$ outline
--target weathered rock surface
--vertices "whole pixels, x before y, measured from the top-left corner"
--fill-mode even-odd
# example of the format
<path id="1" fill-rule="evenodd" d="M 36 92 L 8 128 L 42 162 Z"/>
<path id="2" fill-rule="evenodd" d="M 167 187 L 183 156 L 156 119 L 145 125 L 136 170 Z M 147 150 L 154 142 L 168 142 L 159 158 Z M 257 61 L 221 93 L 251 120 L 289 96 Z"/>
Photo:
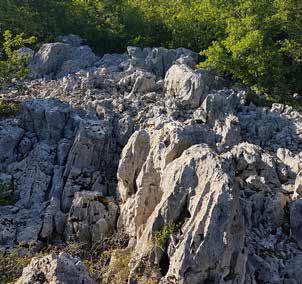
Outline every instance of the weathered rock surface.
<path id="1" fill-rule="evenodd" d="M 208 281 L 219 283 L 230 277 L 236 282 L 240 283 L 244 277 L 243 272 L 247 256 L 244 250 L 244 222 L 239 203 L 238 188 L 234 187 L 231 180 L 234 173 L 225 173 L 224 166 L 214 152 L 205 145 L 197 145 L 186 150 L 179 158 L 175 160 L 165 169 L 161 183 L 161 187 L 164 191 L 162 198 L 146 224 L 146 228 L 136 247 L 138 251 L 145 250 L 148 242 L 152 241 L 152 232 L 160 231 L 165 224 L 176 224 L 182 233 L 174 244 L 170 243 L 169 252 L 164 250 L 163 254 L 168 254 L 169 260 L 168 267 L 162 267 L 167 269 L 165 279 L 179 283 L 200 283 Z"/>
<path id="2" fill-rule="evenodd" d="M 163 171 L 167 165 L 180 156 L 184 150 L 195 144 L 206 143 L 214 148 L 215 142 L 215 137 L 211 130 L 205 126 L 197 125 L 183 125 L 175 123 L 171 123 L 166 125 L 161 129 L 149 135 L 145 132 L 135 133 L 123 151 L 118 172 L 119 182 L 118 190 L 124 204 L 122 205 L 119 226 L 124 226 L 127 232 L 132 236 L 141 234 L 144 225 L 158 203 L 163 193 L 163 189 L 160 186 Z M 144 142 L 142 146 L 140 142 L 142 138 Z"/>
<path id="3" fill-rule="evenodd" d="M 130 59 L 127 65 L 131 68 L 140 68 L 145 69 L 153 73 L 158 77 L 164 77 L 169 68 L 175 63 L 179 60 L 179 62 L 185 62 L 193 65 L 196 61 L 197 63 L 198 56 L 197 54 L 189 50 L 183 48 L 173 49 L 167 49 L 162 47 L 156 48 L 144 48 L 143 50 L 137 47 L 128 47 L 127 49 Z"/>
<path id="4" fill-rule="evenodd" d="M 187 65 L 183 64 L 181 65 L 175 64 L 170 68 L 165 77 L 165 83 L 166 95 L 176 98 L 177 103 L 181 104 L 183 107 L 194 108 L 198 108 L 203 101 L 208 93 L 213 87 L 215 88 L 217 84 L 215 76 L 209 71 L 202 69 L 194 70 Z"/>
<path id="5" fill-rule="evenodd" d="M 299 246 L 302 247 L 302 237 L 301 239 L 302 233 L 302 229 L 301 225 L 302 225 L 301 219 L 302 211 L 302 199 L 299 199 L 295 201 L 290 205 L 290 217 L 291 233 L 292 237 L 296 240 Z"/>
<path id="6" fill-rule="evenodd" d="M 6 99 L 21 102 L 20 112 L 15 118 L 0 119 L 0 250 L 10 250 L 19 245 L 27 246 L 69 242 L 85 243 L 92 247 L 110 237 L 114 231 L 125 232 L 131 237 L 128 249 L 131 253 L 129 283 L 147 283 L 152 273 L 154 283 L 264 283 L 268 284 L 300 283 L 301 273 L 302 238 L 301 223 L 302 115 L 288 106 L 275 104 L 270 108 L 257 107 L 247 102 L 245 91 L 230 87 L 231 83 L 217 77 L 210 70 L 192 69 L 198 55 L 185 49 L 145 48 L 129 47 L 125 54 L 106 54 L 100 59 L 74 35 L 60 37 L 58 43 L 46 44 L 28 60 L 34 78 L 44 78 L 24 82 L 28 88 L 22 92 L 12 89 L 7 92 Z M 68 273 L 73 282 L 93 283 L 78 261 L 66 255 L 52 256 L 34 262 L 24 271 L 22 283 L 41 280 L 53 283 L 69 283 Z"/>
<path id="7" fill-rule="evenodd" d="M 117 217 L 118 208 L 113 201 L 103 196 L 97 192 L 81 191 L 83 192 L 77 192 L 74 198 L 67 220 L 67 224 L 65 232 L 66 239 L 73 242 L 90 243 L 94 244 L 94 243 L 102 241 L 103 238 L 109 235 L 114 231 Z"/>
<path id="8" fill-rule="evenodd" d="M 70 40 L 63 40 L 67 43 L 54 43 L 44 44 L 40 49 L 33 57 L 29 64 L 31 78 L 49 77 L 62 76 L 66 75 L 70 73 L 74 73 L 83 69 L 90 67 L 95 63 L 97 59 L 91 49 L 87 46 L 76 46 L 80 43 L 75 43 L 74 39 L 72 43 Z"/>
<path id="9" fill-rule="evenodd" d="M 70 284 L 74 283 L 91 284 L 96 283 L 89 275 L 89 274 L 83 263 L 78 259 L 71 256 L 66 253 L 61 253 L 58 255 L 52 254 L 44 257 L 38 258 L 33 258 L 29 266 L 23 269 L 23 273 L 16 283 L 20 284 L 43 283 L 51 283 L 56 284 L 63 283 Z"/>

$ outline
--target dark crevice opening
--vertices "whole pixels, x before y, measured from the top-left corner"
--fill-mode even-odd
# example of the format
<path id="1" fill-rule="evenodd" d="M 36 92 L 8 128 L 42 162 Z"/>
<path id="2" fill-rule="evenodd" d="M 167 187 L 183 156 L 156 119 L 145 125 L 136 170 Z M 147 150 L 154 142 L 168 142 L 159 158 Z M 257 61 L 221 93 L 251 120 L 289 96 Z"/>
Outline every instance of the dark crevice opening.
<path id="1" fill-rule="evenodd" d="M 167 247 L 164 251 L 164 252 L 160 260 L 159 267 L 160 265 L 160 271 L 163 276 L 165 276 L 167 273 L 169 269 L 170 261 L 167 251 Z"/>

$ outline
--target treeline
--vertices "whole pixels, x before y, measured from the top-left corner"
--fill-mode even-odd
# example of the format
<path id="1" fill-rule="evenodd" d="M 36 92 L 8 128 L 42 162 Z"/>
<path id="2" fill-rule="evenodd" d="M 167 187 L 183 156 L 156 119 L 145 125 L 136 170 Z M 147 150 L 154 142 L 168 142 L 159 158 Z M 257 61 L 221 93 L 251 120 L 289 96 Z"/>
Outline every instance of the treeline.
<path id="1" fill-rule="evenodd" d="M 83 38 L 98 52 L 106 52 L 123 51 L 127 45 L 178 47 L 186 47 L 201 53 L 204 59 L 201 66 L 214 68 L 218 71 L 238 79 L 256 92 L 272 94 L 281 98 L 297 93 L 302 92 L 302 0 L 176 0 L 172 1 L 160 0 L 0 0 L 0 27 L 2 31 L 9 29 L 15 34 L 23 33 L 27 36 L 36 36 L 39 42 L 51 41 L 58 35 L 70 33 L 75 33 Z"/>

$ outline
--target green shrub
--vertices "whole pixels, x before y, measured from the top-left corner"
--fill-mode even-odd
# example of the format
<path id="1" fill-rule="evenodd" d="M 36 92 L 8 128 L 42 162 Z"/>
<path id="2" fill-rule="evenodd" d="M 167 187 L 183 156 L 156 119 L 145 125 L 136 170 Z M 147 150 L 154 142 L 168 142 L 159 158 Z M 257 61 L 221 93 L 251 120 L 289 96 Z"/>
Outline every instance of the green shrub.
<path id="1" fill-rule="evenodd" d="M 175 225 L 172 223 L 166 223 L 161 230 L 154 232 L 153 239 L 154 244 L 158 247 L 162 247 L 161 248 L 165 245 L 166 242 L 173 233 L 175 229 Z"/>
<path id="2" fill-rule="evenodd" d="M 258 1 L 247 0 L 239 1 L 231 1 L 230 5 L 224 8 L 227 15 L 225 18 L 226 23 L 225 36 L 213 42 L 209 48 L 201 53 L 208 59 L 199 66 L 213 68 L 224 74 L 231 74 L 234 78 L 238 79 L 251 88 L 255 93 L 267 93 L 281 98 L 289 96 L 295 93 L 301 93 L 302 87 L 302 2 L 295 0 L 280 0 L 268 1 L 264 0 Z"/>
<path id="3" fill-rule="evenodd" d="M 13 197 L 14 184 L 15 183 L 11 182 L 7 184 L 1 183 L 0 184 L 0 206 L 3 205 L 8 205 L 12 203 Z"/>
<path id="4" fill-rule="evenodd" d="M 18 102 L 12 102 L 0 100 L 0 117 L 6 117 L 15 116 L 18 112 L 20 108 L 20 103 Z"/>
<path id="5" fill-rule="evenodd" d="M 27 45 L 32 44 L 36 41 L 34 37 L 25 38 L 23 33 L 15 36 L 11 35 L 13 34 L 7 29 L 3 34 L 3 42 L 0 51 L 0 89 L 13 82 L 13 80 L 22 78 L 26 75 L 28 71 L 26 67 L 26 61 L 28 57 L 28 54 L 19 54 L 18 49 Z"/>
<path id="6" fill-rule="evenodd" d="M 173 1 L 159 0 L 41 0 L 31 1 L 5 0 L 0 2 L 0 30 L 11 29 L 14 34 L 35 35 L 40 42 L 54 40 L 56 36 L 69 33 L 77 34 L 86 40 L 97 52 L 107 52 L 124 51 L 127 45 L 152 46 L 165 46 L 169 48 L 185 47 L 201 53 L 205 60 L 200 66 L 214 68 L 222 74 L 230 76 L 249 87 L 254 93 L 267 93 L 277 101 L 291 102 L 292 94 L 302 92 L 302 2 L 298 0 L 199 0 L 177 0 Z M 10 64 L 13 71 L 6 74 L 6 79 L 12 74 L 22 75 L 22 68 L 15 71 L 15 64 Z M 6 40 L 0 38 L 0 43 Z"/>

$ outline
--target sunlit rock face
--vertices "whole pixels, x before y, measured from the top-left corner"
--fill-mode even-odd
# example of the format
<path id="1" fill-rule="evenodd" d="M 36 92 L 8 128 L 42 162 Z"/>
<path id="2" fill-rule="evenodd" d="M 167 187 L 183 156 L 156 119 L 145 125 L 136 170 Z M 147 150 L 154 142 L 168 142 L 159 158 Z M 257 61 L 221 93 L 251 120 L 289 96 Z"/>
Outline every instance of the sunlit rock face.
<path id="1" fill-rule="evenodd" d="M 71 35 L 59 38 L 57 43 L 45 44 L 27 60 L 32 78 L 25 82 L 27 90 L 22 93 L 12 89 L 5 95 L 8 100 L 21 101 L 20 110 L 16 116 L 0 120 L 0 251 L 9 251 L 20 245 L 24 247 L 39 247 L 45 244 L 72 242 L 92 247 L 109 239 L 116 233 L 125 232 L 130 240 L 129 283 L 148 283 L 147 275 L 152 274 L 155 283 L 181 283 L 185 284 L 210 283 L 300 283 L 302 249 L 301 212 L 302 180 L 302 115 L 286 105 L 275 104 L 270 108 L 257 107 L 247 102 L 245 91 L 231 86 L 232 82 L 219 78 L 210 70 L 194 69 L 197 58 L 195 53 L 185 49 L 145 48 L 129 47 L 125 54 L 106 54 L 99 58 L 76 36 Z M 38 274 L 51 283 L 67 283 L 66 277 L 76 277 L 84 283 L 94 283 L 79 260 L 64 253 L 33 260 L 25 270 L 18 283 L 30 283 Z"/>

